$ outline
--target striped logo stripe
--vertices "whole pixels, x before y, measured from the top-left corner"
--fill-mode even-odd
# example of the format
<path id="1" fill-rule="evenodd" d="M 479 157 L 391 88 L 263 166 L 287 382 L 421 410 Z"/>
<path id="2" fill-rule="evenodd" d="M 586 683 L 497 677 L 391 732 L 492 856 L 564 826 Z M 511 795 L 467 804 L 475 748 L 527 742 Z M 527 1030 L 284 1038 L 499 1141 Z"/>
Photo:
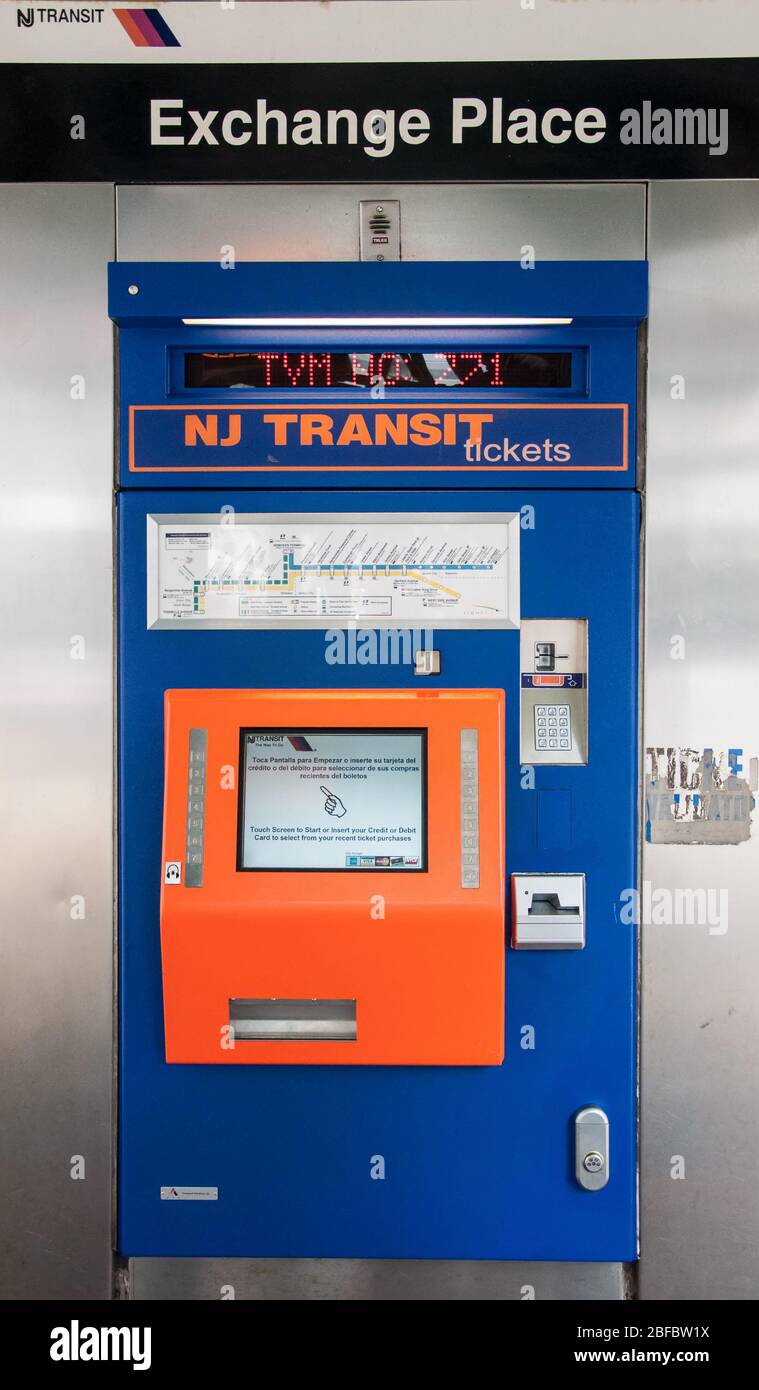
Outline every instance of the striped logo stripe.
<path id="1" fill-rule="evenodd" d="M 136 47 L 177 47 L 181 45 L 166 21 L 157 9 L 152 8 L 115 8 L 113 12 Z"/>

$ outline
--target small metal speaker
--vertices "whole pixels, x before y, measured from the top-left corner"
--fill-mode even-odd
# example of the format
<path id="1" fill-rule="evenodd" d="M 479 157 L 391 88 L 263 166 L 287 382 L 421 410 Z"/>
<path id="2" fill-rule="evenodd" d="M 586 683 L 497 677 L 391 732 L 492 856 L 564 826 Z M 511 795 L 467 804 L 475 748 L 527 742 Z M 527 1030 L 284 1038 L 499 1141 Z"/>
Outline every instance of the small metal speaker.
<path id="1" fill-rule="evenodd" d="M 400 200 L 385 201 L 380 198 L 376 200 L 362 200 L 359 204 L 359 237 L 360 261 L 399 261 L 401 257 L 400 224 Z"/>

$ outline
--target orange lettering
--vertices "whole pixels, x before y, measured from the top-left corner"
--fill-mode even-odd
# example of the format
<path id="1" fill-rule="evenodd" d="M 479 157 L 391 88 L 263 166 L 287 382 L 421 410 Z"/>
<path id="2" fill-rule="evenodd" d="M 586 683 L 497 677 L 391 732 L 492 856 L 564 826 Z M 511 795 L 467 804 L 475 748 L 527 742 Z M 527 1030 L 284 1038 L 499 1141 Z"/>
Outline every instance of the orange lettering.
<path id="1" fill-rule="evenodd" d="M 412 443 L 424 446 L 428 446 L 440 443 L 443 435 L 438 416 L 431 414 L 420 412 L 411 417 L 412 432 L 410 437 Z"/>
<path id="2" fill-rule="evenodd" d="M 314 438 L 318 438 L 322 445 L 333 445 L 333 439 L 332 430 L 333 420 L 328 414 L 304 414 L 301 419 L 300 444 L 309 445 L 314 442 Z"/>
<path id="3" fill-rule="evenodd" d="M 239 444 L 241 437 L 241 414 L 230 414 L 228 418 L 228 432 L 226 436 L 220 440 L 221 446 L 226 447 Z"/>
<path id="4" fill-rule="evenodd" d="M 336 441 L 338 445 L 345 445 L 353 443 L 358 443 L 362 445 L 369 445 L 373 443 L 364 417 L 356 414 L 351 414 L 347 418 Z"/>
<path id="5" fill-rule="evenodd" d="M 443 416 L 443 438 L 445 444 L 455 444 L 456 440 L 457 424 L 457 419 L 455 414 L 451 412 L 446 412 Z"/>
<path id="6" fill-rule="evenodd" d="M 470 428 L 468 442 L 480 443 L 482 439 L 482 425 L 485 423 L 492 423 L 494 418 L 492 413 L 464 412 L 460 412 L 459 417 L 462 423 L 470 423 Z"/>
<path id="7" fill-rule="evenodd" d="M 274 425 L 274 444 L 280 446 L 286 446 L 287 442 L 287 428 L 289 423 L 296 423 L 298 419 L 297 414 L 283 413 L 269 414 L 264 414 L 262 422 Z"/>
<path id="8" fill-rule="evenodd" d="M 206 415 L 204 422 L 199 415 L 185 415 L 185 446 L 195 446 L 199 439 L 206 445 L 218 445 L 218 415 Z"/>
<path id="9" fill-rule="evenodd" d="M 388 443 L 390 439 L 395 444 L 408 445 L 408 414 L 399 414 L 394 417 L 379 412 L 375 418 L 375 442 L 379 445 Z"/>

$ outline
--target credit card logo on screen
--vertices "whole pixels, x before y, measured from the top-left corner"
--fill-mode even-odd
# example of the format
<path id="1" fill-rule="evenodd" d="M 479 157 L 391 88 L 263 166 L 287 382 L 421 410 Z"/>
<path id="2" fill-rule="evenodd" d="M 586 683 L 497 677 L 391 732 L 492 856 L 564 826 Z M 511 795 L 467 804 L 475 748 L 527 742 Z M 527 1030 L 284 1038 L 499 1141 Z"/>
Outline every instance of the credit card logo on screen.
<path id="1" fill-rule="evenodd" d="M 351 868 L 363 867 L 372 868 L 402 868 L 418 865 L 419 859 L 402 856 L 370 855 L 360 855 L 348 852 L 345 857 L 346 867 Z"/>

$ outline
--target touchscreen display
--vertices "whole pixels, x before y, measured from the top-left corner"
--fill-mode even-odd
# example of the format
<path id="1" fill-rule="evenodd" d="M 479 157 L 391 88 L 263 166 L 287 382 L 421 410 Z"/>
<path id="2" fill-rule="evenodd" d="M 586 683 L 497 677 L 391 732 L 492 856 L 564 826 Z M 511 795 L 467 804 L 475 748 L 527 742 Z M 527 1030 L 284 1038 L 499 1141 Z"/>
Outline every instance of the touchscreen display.
<path id="1" fill-rule="evenodd" d="M 425 872 L 426 868 L 426 729 L 249 729 L 241 730 L 238 870 Z"/>

